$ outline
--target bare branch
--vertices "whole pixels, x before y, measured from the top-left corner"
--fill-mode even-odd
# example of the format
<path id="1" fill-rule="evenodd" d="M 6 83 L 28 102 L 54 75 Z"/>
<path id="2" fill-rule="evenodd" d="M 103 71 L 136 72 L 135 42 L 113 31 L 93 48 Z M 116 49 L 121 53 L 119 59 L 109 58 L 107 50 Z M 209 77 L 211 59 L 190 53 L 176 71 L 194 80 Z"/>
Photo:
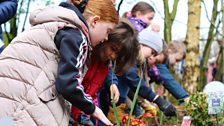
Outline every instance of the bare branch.
<path id="1" fill-rule="evenodd" d="M 202 4 L 203 3 L 205 9 L 207 20 L 211 23 L 209 24 L 213 24 L 212 25 L 219 34 L 221 35 L 221 34 L 218 30 L 218 26 L 220 25 L 216 26 L 214 23 L 216 22 L 213 23 L 209 18 L 208 12 L 206 6 L 205 2 L 203 1 L 205 0 L 201 0 Z M 217 15 L 219 15 L 221 11 L 216 11 Z M 223 36 L 223 35 L 222 34 L 222 36 Z"/>
<path id="2" fill-rule="evenodd" d="M 163 0 L 164 4 L 164 12 L 165 18 L 171 17 L 170 16 L 168 3 L 168 0 Z"/>
<path id="3" fill-rule="evenodd" d="M 171 20 L 173 21 L 175 18 L 177 10 L 177 6 L 179 2 L 179 0 L 175 0 L 173 5 L 173 9 L 170 15 L 171 15 Z"/>
<path id="4" fill-rule="evenodd" d="M 22 33 L 25 29 L 25 27 L 26 21 L 28 17 L 29 9 L 31 0 L 28 0 L 28 3 L 26 12 L 24 22 L 22 28 Z"/>
<path id="5" fill-rule="evenodd" d="M 123 2 L 123 0 L 121 0 L 118 5 L 118 10 L 117 11 L 119 15 L 120 8 Z"/>
<path id="6" fill-rule="evenodd" d="M 22 11 L 22 7 L 24 2 L 24 0 L 21 0 L 20 3 L 20 8 L 17 10 L 19 10 L 18 13 L 18 17 L 17 22 L 18 20 L 18 25 L 20 24 L 20 15 Z M 15 29 L 18 29 L 18 27 L 17 25 L 17 28 Z"/>

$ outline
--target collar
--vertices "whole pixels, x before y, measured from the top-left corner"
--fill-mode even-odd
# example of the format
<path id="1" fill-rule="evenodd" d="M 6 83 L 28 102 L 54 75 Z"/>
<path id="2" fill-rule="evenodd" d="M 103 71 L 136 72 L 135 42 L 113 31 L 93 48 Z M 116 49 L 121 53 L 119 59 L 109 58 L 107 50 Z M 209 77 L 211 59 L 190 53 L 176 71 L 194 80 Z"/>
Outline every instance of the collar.
<path id="1" fill-rule="evenodd" d="M 79 18 L 85 25 L 89 30 L 89 28 L 87 22 L 85 18 L 82 14 L 78 9 L 78 8 L 73 5 L 66 2 L 62 2 L 58 5 L 68 9 L 75 11 L 75 12 Z"/>

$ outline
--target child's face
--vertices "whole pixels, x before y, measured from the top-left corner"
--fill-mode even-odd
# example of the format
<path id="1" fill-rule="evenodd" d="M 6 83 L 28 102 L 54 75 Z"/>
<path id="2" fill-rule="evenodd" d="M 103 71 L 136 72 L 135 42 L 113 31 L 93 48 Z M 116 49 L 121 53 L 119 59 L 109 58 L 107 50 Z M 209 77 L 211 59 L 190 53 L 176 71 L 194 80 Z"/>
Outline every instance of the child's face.
<path id="1" fill-rule="evenodd" d="M 143 54 L 146 59 L 152 59 L 157 55 L 156 51 L 151 48 L 147 46 L 143 46 L 145 45 L 141 46 L 141 50 Z"/>
<path id="2" fill-rule="evenodd" d="M 175 65 L 175 64 L 183 59 L 183 55 L 180 53 L 172 53 L 174 54 L 170 54 L 168 55 L 169 63 L 171 66 Z"/>
<path id="3" fill-rule="evenodd" d="M 144 22 L 148 25 L 150 25 L 152 20 L 154 17 L 155 13 L 153 12 L 149 12 L 145 14 L 143 14 L 140 12 L 136 15 L 136 19 L 137 18 L 143 21 Z"/>
<path id="4" fill-rule="evenodd" d="M 111 60 L 116 60 L 116 59 L 118 55 L 119 49 L 120 51 L 119 47 L 113 44 L 110 44 L 110 42 L 106 42 L 108 43 L 104 43 L 106 44 L 105 47 L 104 51 L 101 53 L 101 59 L 106 60 L 104 61 Z"/>
<path id="5" fill-rule="evenodd" d="M 156 64 L 160 64 L 163 63 L 163 62 L 165 58 L 164 54 L 162 53 L 160 53 L 160 54 L 152 58 L 148 58 L 147 60 L 148 62 L 148 66 L 152 66 Z"/>
<path id="6" fill-rule="evenodd" d="M 116 24 L 107 22 L 99 21 L 99 19 L 94 20 L 94 19 L 90 21 L 90 39 L 92 47 L 96 47 L 95 46 L 108 40 L 108 35 L 113 28 L 114 28 L 115 25 Z"/>

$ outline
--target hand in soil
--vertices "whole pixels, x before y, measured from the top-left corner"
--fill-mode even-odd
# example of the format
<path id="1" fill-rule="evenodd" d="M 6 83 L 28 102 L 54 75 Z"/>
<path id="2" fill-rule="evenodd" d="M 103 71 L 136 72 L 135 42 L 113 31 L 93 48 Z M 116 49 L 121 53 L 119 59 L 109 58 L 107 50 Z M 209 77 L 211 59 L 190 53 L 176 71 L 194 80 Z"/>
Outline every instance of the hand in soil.
<path id="1" fill-rule="evenodd" d="M 107 118 L 104 114 L 101 109 L 96 106 L 96 108 L 93 114 L 92 115 L 97 119 L 101 120 L 105 125 L 109 126 L 113 126 L 113 125 Z"/>

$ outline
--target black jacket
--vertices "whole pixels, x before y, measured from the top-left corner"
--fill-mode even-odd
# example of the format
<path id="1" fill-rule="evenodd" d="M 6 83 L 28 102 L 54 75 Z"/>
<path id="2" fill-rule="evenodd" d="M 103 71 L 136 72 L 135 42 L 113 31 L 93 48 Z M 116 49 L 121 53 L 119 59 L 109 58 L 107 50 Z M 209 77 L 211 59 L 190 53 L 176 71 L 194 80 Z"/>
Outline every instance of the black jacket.
<path id="1" fill-rule="evenodd" d="M 59 51 L 61 56 L 60 61 L 58 67 L 58 75 L 56 79 L 56 88 L 59 93 L 61 93 L 64 98 L 70 102 L 75 106 L 86 113 L 87 114 L 92 114 L 95 110 L 95 105 L 93 102 L 91 97 L 84 93 L 83 87 L 81 83 L 81 80 L 82 68 L 85 63 L 86 55 L 88 51 L 88 42 L 83 34 L 82 34 L 80 29 L 69 28 L 65 28 L 58 31 L 55 37 L 55 43 Z M 83 16 L 76 7 L 68 3 L 63 2 L 59 5 L 61 6 L 71 10 L 75 11 L 78 16 L 83 23 L 88 27 L 85 19 Z"/>

